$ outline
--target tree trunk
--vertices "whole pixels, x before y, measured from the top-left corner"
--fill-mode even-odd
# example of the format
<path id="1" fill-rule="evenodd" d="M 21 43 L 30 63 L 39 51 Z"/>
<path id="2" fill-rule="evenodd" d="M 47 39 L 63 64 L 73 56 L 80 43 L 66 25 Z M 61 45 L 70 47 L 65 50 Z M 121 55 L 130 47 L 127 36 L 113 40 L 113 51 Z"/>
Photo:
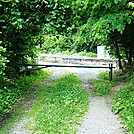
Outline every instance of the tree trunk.
<path id="1" fill-rule="evenodd" d="M 129 66 L 132 65 L 132 46 L 130 46 L 128 54 L 128 64 Z"/>
<path id="2" fill-rule="evenodd" d="M 123 68 L 121 60 L 122 59 L 120 54 L 119 47 L 117 43 L 114 43 L 116 50 L 115 51 L 118 59 L 119 65 L 119 70 L 120 68 L 123 72 Z"/>

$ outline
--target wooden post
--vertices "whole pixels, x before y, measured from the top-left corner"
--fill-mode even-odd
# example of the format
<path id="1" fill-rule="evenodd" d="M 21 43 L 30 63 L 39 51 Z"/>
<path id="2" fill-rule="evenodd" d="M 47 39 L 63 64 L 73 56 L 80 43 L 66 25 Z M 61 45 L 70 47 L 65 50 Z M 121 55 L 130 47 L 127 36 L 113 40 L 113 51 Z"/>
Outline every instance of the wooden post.
<path id="1" fill-rule="evenodd" d="M 112 72 L 113 64 L 111 63 L 109 63 L 109 70 L 110 68 L 109 75 L 109 81 L 112 81 Z"/>

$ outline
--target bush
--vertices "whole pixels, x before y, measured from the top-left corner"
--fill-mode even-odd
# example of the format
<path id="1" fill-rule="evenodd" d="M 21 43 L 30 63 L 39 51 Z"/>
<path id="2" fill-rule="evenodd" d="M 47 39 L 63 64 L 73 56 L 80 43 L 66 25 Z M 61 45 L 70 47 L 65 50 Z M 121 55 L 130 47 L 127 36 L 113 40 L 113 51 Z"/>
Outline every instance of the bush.
<path id="1" fill-rule="evenodd" d="M 18 79 L 13 80 L 9 80 L 5 79 L 3 82 L 5 83 L 1 85 L 5 85 L 6 86 L 2 86 L 0 90 L 0 116 L 4 116 L 11 113 L 14 109 L 14 104 L 20 100 L 23 95 L 27 95 L 26 94 L 34 89 L 35 89 L 35 88 L 39 82 L 45 81 L 49 74 L 48 72 L 40 71 L 37 72 L 30 76 L 25 76 L 21 77 Z"/>
<path id="2" fill-rule="evenodd" d="M 107 71 L 103 71 L 105 72 L 101 72 L 98 76 L 98 78 L 105 80 L 109 80 L 109 72 Z"/>
<path id="3" fill-rule="evenodd" d="M 78 55 L 83 56 L 96 58 L 97 56 L 97 54 L 91 52 L 81 51 L 83 52 L 79 52 Z"/>
<path id="4" fill-rule="evenodd" d="M 6 66 L 5 65 L 6 61 L 7 62 L 9 61 L 5 59 L 7 58 L 5 57 L 1 54 L 6 52 L 6 48 L 5 50 L 1 45 L 0 47 L 0 76 L 5 74 L 2 72 L 4 71 Z"/>
<path id="5" fill-rule="evenodd" d="M 116 95 L 116 96 L 113 101 L 112 106 L 113 112 L 117 114 L 119 114 L 123 121 L 123 123 L 125 127 L 129 132 L 133 134 L 134 130 L 134 83 L 132 80 L 132 82 L 128 84 L 122 88 L 121 89 Z"/>

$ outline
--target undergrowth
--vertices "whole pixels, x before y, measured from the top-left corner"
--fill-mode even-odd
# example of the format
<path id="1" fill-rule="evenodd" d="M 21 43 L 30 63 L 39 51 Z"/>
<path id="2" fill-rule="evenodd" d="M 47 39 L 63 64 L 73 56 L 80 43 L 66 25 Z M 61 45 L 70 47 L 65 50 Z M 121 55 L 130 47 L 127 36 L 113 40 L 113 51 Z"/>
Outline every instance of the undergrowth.
<path id="1" fill-rule="evenodd" d="M 94 89 L 93 87 L 92 94 L 95 96 L 100 96 L 109 95 L 112 91 L 112 87 L 115 86 L 116 83 L 102 80 L 92 80 L 92 81 L 94 85 Z"/>
<path id="2" fill-rule="evenodd" d="M 117 83 L 117 82 L 113 80 L 114 81 L 109 81 L 109 74 L 106 70 L 106 72 L 101 72 L 98 76 L 99 79 L 92 79 L 91 82 L 92 80 L 94 87 L 93 85 L 93 90 L 91 90 L 93 95 L 96 96 L 102 96 L 110 94 L 112 91 L 112 87 L 116 85 Z"/>
<path id="3" fill-rule="evenodd" d="M 76 126 L 78 125 L 80 118 L 84 114 L 88 107 L 88 94 L 85 90 L 80 87 L 81 82 L 79 78 L 76 76 L 72 74 L 64 76 L 63 77 L 57 80 L 54 84 L 47 87 L 43 90 L 41 92 L 37 93 L 36 100 L 36 101 L 33 106 L 32 110 L 30 114 L 32 116 L 33 120 L 28 125 L 33 133 L 44 134 L 49 134 L 47 133 L 56 134 L 60 133 L 71 134 L 76 133 Z"/>
<path id="4" fill-rule="evenodd" d="M 3 118 L 6 116 L 8 116 L 12 114 L 12 113 L 15 109 L 15 107 L 16 103 L 20 103 L 19 102 L 22 98 L 25 95 L 29 93 L 36 88 L 37 85 L 43 81 L 45 81 L 50 74 L 50 72 L 42 71 L 35 71 L 32 75 L 28 76 L 24 76 L 20 77 L 17 79 L 17 78 L 13 80 L 9 80 L 5 82 L 7 83 L 2 83 L 0 91 L 0 117 Z M 2 86 L 3 85 L 5 86 Z"/>
<path id="5" fill-rule="evenodd" d="M 118 91 L 112 103 L 112 109 L 115 114 L 119 114 L 119 115 L 121 118 L 125 128 L 131 133 L 129 134 L 134 134 L 134 72 L 132 76 L 131 74 L 131 80 L 128 82 L 127 83 L 125 86 L 120 89 L 120 91 Z"/>

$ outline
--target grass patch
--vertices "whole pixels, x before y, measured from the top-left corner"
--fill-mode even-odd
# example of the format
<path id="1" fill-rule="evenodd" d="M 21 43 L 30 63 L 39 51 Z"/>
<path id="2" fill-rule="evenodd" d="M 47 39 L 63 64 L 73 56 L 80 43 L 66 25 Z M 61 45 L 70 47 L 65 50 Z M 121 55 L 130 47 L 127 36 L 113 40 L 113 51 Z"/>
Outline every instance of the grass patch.
<path id="1" fill-rule="evenodd" d="M 101 96 L 108 95 L 112 92 L 112 88 L 116 85 L 115 84 L 114 82 L 111 82 L 103 80 L 92 80 L 92 81 L 94 85 L 93 90 L 91 90 L 91 91 L 94 97 L 95 96 Z"/>
<path id="2" fill-rule="evenodd" d="M 109 71 L 105 71 L 101 72 L 99 75 L 98 73 L 98 78 L 104 80 L 109 80 Z"/>
<path id="3" fill-rule="evenodd" d="M 0 134 L 8 134 L 10 129 L 12 128 L 17 121 L 19 121 L 19 120 L 22 116 L 22 115 L 25 113 L 21 111 L 24 111 L 24 107 L 22 106 L 20 107 L 13 112 L 9 118 L 7 118 L 6 122 L 4 124 L 0 129 Z"/>
<path id="4" fill-rule="evenodd" d="M 36 102 L 34 104 L 32 110 L 30 114 L 32 116 L 33 120 L 29 123 L 28 127 L 30 128 L 33 133 L 44 134 L 49 134 L 47 133 L 53 134 L 60 133 L 71 134 L 76 133 L 76 127 L 79 123 L 80 119 L 87 110 L 88 106 L 88 94 L 85 90 L 80 87 L 81 81 L 78 77 L 72 74 L 64 76 L 56 81 L 55 84 L 45 87 L 45 89 L 37 94 Z"/>
<path id="5" fill-rule="evenodd" d="M 6 88 L 0 89 L 0 119 L 2 119 L 6 118 L 5 122 L 3 124 L 1 121 L 0 126 L 1 126 L 0 133 L 2 134 L 6 134 L 9 129 L 13 126 L 15 122 L 19 120 L 20 118 L 24 113 L 24 109 L 21 99 L 22 101 L 22 98 L 26 97 L 30 94 L 36 89 L 40 87 L 38 86 L 43 82 L 45 82 L 50 74 L 50 72 L 48 71 L 41 70 L 39 71 L 35 71 L 32 75 L 28 76 L 24 76 L 14 80 L 8 82 L 6 86 Z"/>
<path id="6" fill-rule="evenodd" d="M 95 96 L 102 96 L 110 94 L 112 92 L 112 88 L 117 84 L 117 82 L 113 80 L 114 81 L 109 81 L 109 72 L 108 71 L 102 72 L 98 75 L 99 80 L 95 79 L 90 80 L 92 81 L 94 86 L 93 85 L 93 90 L 91 90 L 91 91 L 94 97 Z"/>
<path id="7" fill-rule="evenodd" d="M 0 108 L 0 116 L 5 116 L 3 115 L 9 114 L 13 111 L 14 107 L 14 104 L 19 101 L 20 101 L 21 97 L 29 92 L 33 91 L 41 82 L 45 81 L 50 74 L 50 72 L 42 71 L 35 71 L 33 75 L 27 76 L 23 76 L 18 79 L 14 79 L 14 80 L 8 82 L 6 86 L 7 87 L 5 87 L 1 89 L 0 90 L 0 105 L 1 103 Z"/>

